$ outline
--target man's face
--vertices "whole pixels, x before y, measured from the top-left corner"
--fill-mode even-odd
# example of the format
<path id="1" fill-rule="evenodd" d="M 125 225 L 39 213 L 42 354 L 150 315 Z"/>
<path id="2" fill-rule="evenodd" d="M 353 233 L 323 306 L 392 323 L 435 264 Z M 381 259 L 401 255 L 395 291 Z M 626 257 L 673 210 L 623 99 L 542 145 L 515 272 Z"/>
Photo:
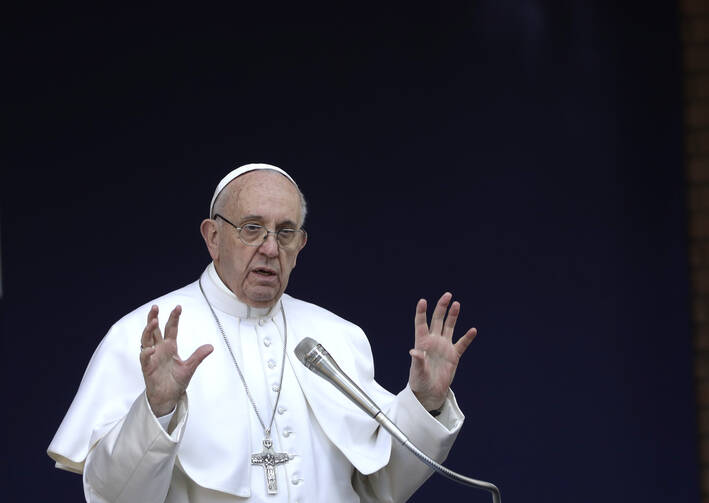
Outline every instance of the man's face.
<path id="1" fill-rule="evenodd" d="M 270 307 L 286 289 L 291 271 L 295 267 L 297 255 L 305 243 L 292 249 L 279 248 L 274 235 L 270 234 L 260 246 L 246 246 L 239 238 L 237 230 L 221 219 L 217 219 L 217 257 L 212 254 L 216 269 L 221 279 L 240 300 L 254 307 Z M 219 197 L 225 197 L 224 204 L 220 206 L 219 213 L 239 227 L 249 223 L 259 224 L 271 231 L 277 231 L 283 228 L 299 228 L 301 213 L 299 193 L 293 184 L 279 173 L 264 170 L 251 172 L 237 178 L 227 186 Z"/>

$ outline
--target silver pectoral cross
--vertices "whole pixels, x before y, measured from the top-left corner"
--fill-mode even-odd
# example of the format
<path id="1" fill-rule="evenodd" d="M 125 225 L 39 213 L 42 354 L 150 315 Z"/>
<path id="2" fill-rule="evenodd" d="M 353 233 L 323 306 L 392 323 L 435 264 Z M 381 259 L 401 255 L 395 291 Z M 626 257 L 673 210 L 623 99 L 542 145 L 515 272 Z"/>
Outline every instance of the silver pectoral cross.
<path id="1" fill-rule="evenodd" d="M 260 453 L 251 454 L 251 465 L 260 465 L 264 467 L 267 490 L 267 494 L 278 494 L 276 471 L 275 466 L 281 464 L 286 463 L 290 459 L 288 453 L 282 453 L 274 452 L 271 439 L 267 437 L 263 441 L 264 450 Z"/>

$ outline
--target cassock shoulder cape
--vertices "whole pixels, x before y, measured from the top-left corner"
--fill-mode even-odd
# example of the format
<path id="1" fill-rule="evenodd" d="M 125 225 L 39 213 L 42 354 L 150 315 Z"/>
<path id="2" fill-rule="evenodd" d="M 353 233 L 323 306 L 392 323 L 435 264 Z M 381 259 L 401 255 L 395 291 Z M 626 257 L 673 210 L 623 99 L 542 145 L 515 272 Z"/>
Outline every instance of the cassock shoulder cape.
<path id="1" fill-rule="evenodd" d="M 201 345 L 208 343 L 219 349 L 224 343 L 199 288 L 198 281 L 142 306 L 128 314 L 111 327 L 92 357 L 75 398 L 48 449 L 48 454 L 57 462 L 57 467 L 81 473 L 89 450 L 124 416 L 145 388 L 139 361 L 140 339 L 151 306 L 156 303 L 164 317 L 178 304 L 182 306 L 178 337 L 179 352 L 184 358 Z M 296 359 L 293 349 L 305 337 L 312 337 L 324 346 L 348 375 L 386 412 L 395 397 L 375 382 L 370 344 L 360 328 L 320 307 L 293 298 L 284 294 L 281 299 L 288 325 L 287 357 L 294 371 L 301 389 L 318 422 L 330 440 L 362 474 L 369 475 L 388 464 L 391 448 L 391 436 L 377 434 L 378 423 L 364 413 L 326 381 L 309 371 Z M 250 445 L 248 428 L 235 427 L 241 416 L 250 413 L 248 398 L 225 351 L 215 351 L 198 368 L 188 387 L 189 417 L 178 453 L 178 460 L 187 475 L 202 487 L 239 495 L 248 471 Z"/>

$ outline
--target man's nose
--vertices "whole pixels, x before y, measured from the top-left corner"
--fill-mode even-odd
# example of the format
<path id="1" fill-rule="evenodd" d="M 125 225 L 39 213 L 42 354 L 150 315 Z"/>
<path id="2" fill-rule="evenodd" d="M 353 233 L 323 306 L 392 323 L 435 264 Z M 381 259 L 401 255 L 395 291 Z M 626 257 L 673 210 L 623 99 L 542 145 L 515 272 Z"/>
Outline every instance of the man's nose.
<path id="1" fill-rule="evenodd" d="M 263 243 L 259 246 L 259 251 L 265 255 L 273 257 L 278 255 L 278 244 L 276 239 L 276 235 L 272 233 L 268 233 L 264 239 Z"/>

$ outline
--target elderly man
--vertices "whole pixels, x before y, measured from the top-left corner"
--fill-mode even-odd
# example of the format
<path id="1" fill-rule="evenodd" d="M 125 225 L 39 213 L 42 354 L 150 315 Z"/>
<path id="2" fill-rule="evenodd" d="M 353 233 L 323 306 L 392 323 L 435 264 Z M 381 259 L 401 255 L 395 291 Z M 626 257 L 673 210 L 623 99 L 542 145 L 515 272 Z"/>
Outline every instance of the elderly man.
<path id="1" fill-rule="evenodd" d="M 275 166 L 254 163 L 234 170 L 219 183 L 212 200 L 209 217 L 201 223 L 201 232 L 212 260 L 198 281 L 144 305 L 118 321 L 102 341 L 91 360 L 77 394 L 48 451 L 59 467 L 83 474 L 85 496 L 88 502 L 169 502 L 173 503 L 406 501 L 431 472 L 370 418 L 331 386 L 297 362 L 292 350 L 304 337 L 313 337 L 324 345 L 347 374 L 351 376 L 422 450 L 441 462 L 445 458 L 464 419 L 449 388 L 460 357 L 476 335 L 472 328 L 454 344 L 451 337 L 461 306 L 447 292 L 439 299 L 428 326 L 425 300 L 418 301 L 415 314 L 415 344 L 407 387 L 394 397 L 375 382 L 371 349 L 360 328 L 317 306 L 293 298 L 284 293 L 299 253 L 308 239 L 302 227 L 306 211 L 305 200 L 291 176 Z M 159 313 L 170 312 L 164 327 L 159 326 Z"/>

